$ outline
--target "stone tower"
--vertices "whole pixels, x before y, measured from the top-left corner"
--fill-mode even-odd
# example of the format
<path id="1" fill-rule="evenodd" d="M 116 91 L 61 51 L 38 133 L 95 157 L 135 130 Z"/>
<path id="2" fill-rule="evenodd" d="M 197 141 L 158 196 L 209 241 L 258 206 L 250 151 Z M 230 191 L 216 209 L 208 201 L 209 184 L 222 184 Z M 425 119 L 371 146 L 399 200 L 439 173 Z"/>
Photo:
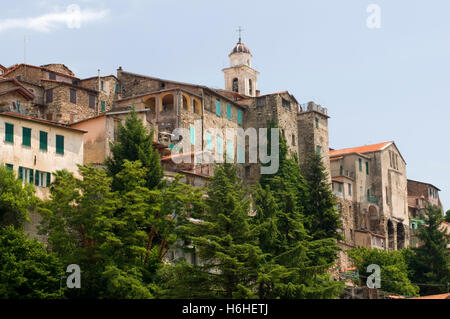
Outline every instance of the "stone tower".
<path id="1" fill-rule="evenodd" d="M 248 47 L 243 44 L 240 37 L 239 40 L 229 55 L 230 61 L 230 67 L 222 70 L 225 76 L 225 90 L 236 92 L 246 96 L 255 97 L 257 88 L 257 78 L 260 73 L 251 67 L 251 62 L 252 56 Z"/>

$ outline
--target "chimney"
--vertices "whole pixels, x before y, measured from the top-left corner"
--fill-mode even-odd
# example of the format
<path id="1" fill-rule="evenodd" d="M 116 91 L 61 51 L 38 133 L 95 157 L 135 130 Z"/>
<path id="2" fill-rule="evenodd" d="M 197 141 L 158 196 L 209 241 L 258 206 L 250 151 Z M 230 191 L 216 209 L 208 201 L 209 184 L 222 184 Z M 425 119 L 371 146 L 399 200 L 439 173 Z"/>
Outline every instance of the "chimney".
<path id="1" fill-rule="evenodd" d="M 122 71 L 122 66 L 119 66 L 118 70 L 117 68 L 117 78 L 120 79 Z"/>

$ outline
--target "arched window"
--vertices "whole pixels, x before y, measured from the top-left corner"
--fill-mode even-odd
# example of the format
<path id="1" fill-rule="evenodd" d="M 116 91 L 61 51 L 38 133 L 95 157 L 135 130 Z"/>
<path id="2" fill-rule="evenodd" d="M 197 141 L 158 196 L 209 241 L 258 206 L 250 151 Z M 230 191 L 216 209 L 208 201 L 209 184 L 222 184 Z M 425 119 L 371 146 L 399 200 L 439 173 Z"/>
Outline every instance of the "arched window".
<path id="1" fill-rule="evenodd" d="M 252 96 L 253 94 L 253 90 L 252 81 L 253 80 L 249 79 L 249 95 Z"/>
<path id="2" fill-rule="evenodd" d="M 236 78 L 233 79 L 232 87 L 232 91 L 235 92 L 239 92 L 238 87 L 238 79 Z"/>

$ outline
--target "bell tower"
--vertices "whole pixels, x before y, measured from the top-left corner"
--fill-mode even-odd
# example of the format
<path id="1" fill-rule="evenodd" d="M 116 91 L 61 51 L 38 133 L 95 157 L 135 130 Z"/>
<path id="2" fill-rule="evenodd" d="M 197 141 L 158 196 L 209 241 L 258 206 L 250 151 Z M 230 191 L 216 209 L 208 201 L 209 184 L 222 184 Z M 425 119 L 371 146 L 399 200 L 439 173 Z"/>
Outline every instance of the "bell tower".
<path id="1" fill-rule="evenodd" d="M 239 40 L 229 55 L 230 61 L 230 67 L 223 69 L 225 77 L 225 90 L 236 92 L 246 96 L 255 97 L 257 88 L 257 78 L 260 73 L 251 67 L 251 62 L 252 56 L 248 47 L 243 44 L 241 38 L 241 31 L 243 30 L 239 28 Z"/>

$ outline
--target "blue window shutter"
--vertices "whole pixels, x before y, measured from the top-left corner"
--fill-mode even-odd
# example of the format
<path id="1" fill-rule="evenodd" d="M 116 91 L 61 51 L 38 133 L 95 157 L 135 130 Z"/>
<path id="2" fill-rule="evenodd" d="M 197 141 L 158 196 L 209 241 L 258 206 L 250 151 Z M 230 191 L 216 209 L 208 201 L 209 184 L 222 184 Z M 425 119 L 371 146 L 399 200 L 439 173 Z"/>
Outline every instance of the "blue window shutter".
<path id="1" fill-rule="evenodd" d="M 217 136 L 217 152 L 219 155 L 223 154 L 223 149 L 222 138 L 219 136 Z"/>
<path id="2" fill-rule="evenodd" d="M 206 142 L 207 150 L 212 150 L 213 146 L 212 148 L 212 136 L 210 132 L 208 130 L 206 133 Z"/>
<path id="3" fill-rule="evenodd" d="M 230 140 L 228 140 L 227 143 L 227 156 L 228 158 L 232 159 L 234 158 L 233 153 L 233 142 Z"/>
<path id="4" fill-rule="evenodd" d="M 240 110 L 237 111 L 238 119 L 238 124 L 241 125 L 242 125 L 242 111 Z"/>
<path id="5" fill-rule="evenodd" d="M 217 100 L 216 103 L 216 112 L 217 116 L 221 116 L 221 105 L 220 101 Z"/>
<path id="6" fill-rule="evenodd" d="M 230 120 L 231 120 L 231 107 L 228 103 L 227 108 L 227 119 Z"/>
<path id="7" fill-rule="evenodd" d="M 194 126 L 190 126 L 190 142 L 193 146 L 195 143 L 195 128 Z"/>
<path id="8" fill-rule="evenodd" d="M 237 149 L 237 159 L 238 163 L 244 163 L 244 155 L 243 148 L 242 146 L 238 146 Z"/>

